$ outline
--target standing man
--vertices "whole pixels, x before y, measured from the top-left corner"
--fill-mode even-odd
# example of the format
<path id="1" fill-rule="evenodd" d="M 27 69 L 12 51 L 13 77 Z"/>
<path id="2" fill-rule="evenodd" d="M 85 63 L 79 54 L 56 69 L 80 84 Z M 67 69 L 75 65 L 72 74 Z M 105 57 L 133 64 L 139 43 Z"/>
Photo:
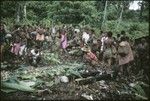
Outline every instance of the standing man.
<path id="1" fill-rule="evenodd" d="M 88 45 L 88 40 L 89 42 L 90 37 L 88 29 L 85 29 L 85 32 L 84 30 L 82 36 L 82 40 L 84 44 L 84 45 Z"/>

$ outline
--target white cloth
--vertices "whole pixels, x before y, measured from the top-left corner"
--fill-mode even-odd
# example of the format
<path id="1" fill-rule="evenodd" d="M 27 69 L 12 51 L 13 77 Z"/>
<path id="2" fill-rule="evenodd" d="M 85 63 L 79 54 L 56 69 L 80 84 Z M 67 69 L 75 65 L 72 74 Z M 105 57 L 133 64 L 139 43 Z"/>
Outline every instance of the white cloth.
<path id="1" fill-rule="evenodd" d="M 10 34 L 6 34 L 5 38 L 9 38 L 13 36 Z"/>
<path id="2" fill-rule="evenodd" d="M 52 29 L 52 33 L 55 34 L 56 32 L 56 30 L 54 26 Z"/>
<path id="3" fill-rule="evenodd" d="M 87 45 L 88 40 L 89 42 L 90 35 L 85 32 L 83 32 L 82 39 Z"/>
<path id="4" fill-rule="evenodd" d="M 101 40 L 102 44 L 101 47 L 101 51 L 105 50 L 104 49 L 104 41 L 108 39 L 108 37 L 102 37 Z"/>
<path id="5" fill-rule="evenodd" d="M 25 49 L 26 45 L 23 45 L 20 47 L 19 54 L 21 57 L 23 55 L 23 51 L 25 51 Z"/>
<path id="6" fill-rule="evenodd" d="M 51 36 L 47 36 L 45 37 L 46 41 L 51 42 L 52 40 Z"/>
<path id="7" fill-rule="evenodd" d="M 33 56 L 33 58 L 37 58 L 39 55 L 39 51 L 36 55 L 35 50 L 36 49 L 32 49 L 31 52 L 31 53 Z"/>

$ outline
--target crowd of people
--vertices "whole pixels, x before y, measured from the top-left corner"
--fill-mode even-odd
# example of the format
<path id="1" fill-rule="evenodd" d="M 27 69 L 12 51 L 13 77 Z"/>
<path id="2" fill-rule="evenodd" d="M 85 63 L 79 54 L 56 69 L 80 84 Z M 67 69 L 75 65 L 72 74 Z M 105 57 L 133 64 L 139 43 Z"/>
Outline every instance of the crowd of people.
<path id="1" fill-rule="evenodd" d="M 117 37 L 113 37 L 113 33 L 111 31 L 105 32 L 101 31 L 99 35 L 100 36 L 96 36 L 94 30 L 89 28 L 82 28 L 70 26 L 63 25 L 62 27 L 58 27 L 54 26 L 50 28 L 51 27 L 35 26 L 24 26 L 14 25 L 14 29 L 8 30 L 6 25 L 2 22 L 0 27 L 1 39 L 1 62 L 6 61 L 5 56 L 7 55 L 5 51 L 9 51 L 13 55 L 9 58 L 13 58 L 13 60 L 18 61 L 25 61 L 32 65 L 33 64 L 37 64 L 39 63 L 41 59 L 41 55 L 42 51 L 46 49 L 51 51 L 48 52 L 58 51 L 62 55 L 68 55 L 68 50 L 71 49 L 73 50 L 74 48 L 79 47 L 83 53 L 82 57 L 86 62 L 91 64 L 92 66 L 101 64 L 107 66 L 107 68 L 112 68 L 112 65 L 118 65 L 119 67 L 120 74 L 128 75 L 129 71 L 129 70 L 128 66 L 132 64 L 136 57 L 134 51 L 135 53 L 135 50 L 138 55 L 137 57 L 142 60 L 145 59 L 147 60 L 149 58 L 147 54 L 148 54 L 148 44 L 145 39 L 142 39 L 140 43 L 135 48 L 131 42 L 132 42 L 127 35 L 125 31 L 121 31 L 121 33 L 116 35 L 118 36 Z M 7 50 L 5 50 L 6 45 L 7 46 L 8 46 Z M 54 50 L 57 46 L 58 48 Z"/>

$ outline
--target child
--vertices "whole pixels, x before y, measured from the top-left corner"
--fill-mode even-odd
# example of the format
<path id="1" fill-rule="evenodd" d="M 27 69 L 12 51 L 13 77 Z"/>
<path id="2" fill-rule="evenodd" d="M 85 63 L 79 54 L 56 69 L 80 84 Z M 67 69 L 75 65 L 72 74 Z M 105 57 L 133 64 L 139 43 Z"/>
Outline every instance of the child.
<path id="1" fill-rule="evenodd" d="M 38 46 L 35 46 L 35 48 L 31 49 L 30 53 L 28 57 L 29 57 L 29 63 L 34 66 L 37 67 L 37 65 L 40 61 L 41 60 L 40 55 L 40 51 Z"/>
<path id="2" fill-rule="evenodd" d="M 94 53 L 92 53 L 90 48 L 88 48 L 84 47 L 80 49 L 83 51 L 84 51 L 84 55 L 83 58 L 88 62 L 93 65 L 97 65 L 98 63 L 98 59 Z"/>

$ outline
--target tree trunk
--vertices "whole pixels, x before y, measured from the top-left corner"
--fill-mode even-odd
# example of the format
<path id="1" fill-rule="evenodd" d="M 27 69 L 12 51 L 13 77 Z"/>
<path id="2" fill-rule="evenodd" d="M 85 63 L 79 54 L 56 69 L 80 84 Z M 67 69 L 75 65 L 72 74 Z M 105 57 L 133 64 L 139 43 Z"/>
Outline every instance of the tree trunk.
<path id="1" fill-rule="evenodd" d="M 103 11 L 104 11 L 105 6 L 106 2 L 106 0 L 103 0 L 99 3 L 101 3 L 100 7 L 101 5 L 100 10 Z M 99 2 L 99 1 L 98 0 L 98 2 Z"/>
<path id="2" fill-rule="evenodd" d="M 27 18 L 26 9 L 26 3 L 25 1 L 23 8 L 23 16 L 25 20 Z"/>
<path id="3" fill-rule="evenodd" d="M 142 0 L 141 5 L 140 12 L 139 21 L 142 21 L 143 13 L 144 5 Z"/>
<path id="4" fill-rule="evenodd" d="M 117 30 L 122 20 L 123 9 L 124 7 L 122 3 L 122 7 L 120 15 L 116 29 L 117 27 Z"/>
<path id="5" fill-rule="evenodd" d="M 95 76 L 99 74 L 101 72 L 97 71 L 92 71 L 94 72 L 83 73 L 80 75 L 84 78 L 90 76 Z"/>
<path id="6" fill-rule="evenodd" d="M 76 82 L 81 85 L 85 85 L 95 83 L 96 81 L 105 80 L 112 80 L 112 78 L 111 74 L 105 74 L 101 75 L 91 76 L 90 77 L 84 78 L 75 79 Z"/>
<path id="7" fill-rule="evenodd" d="M 106 26 L 106 19 L 107 7 L 107 0 L 106 0 L 104 12 L 103 20 L 102 24 L 101 29 L 105 26 L 106 28 L 105 24 Z"/>
<path id="8" fill-rule="evenodd" d="M 19 6 L 17 8 L 16 21 L 18 24 L 20 21 L 20 5 L 16 5 Z"/>

